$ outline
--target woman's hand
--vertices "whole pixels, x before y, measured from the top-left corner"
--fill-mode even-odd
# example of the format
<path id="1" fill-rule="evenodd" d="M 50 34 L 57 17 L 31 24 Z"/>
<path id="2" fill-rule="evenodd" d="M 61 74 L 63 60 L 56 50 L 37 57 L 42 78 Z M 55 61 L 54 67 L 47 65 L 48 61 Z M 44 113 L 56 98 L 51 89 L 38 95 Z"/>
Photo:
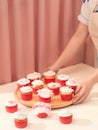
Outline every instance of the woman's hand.
<path id="1" fill-rule="evenodd" d="M 73 104 L 75 104 L 82 103 L 88 96 L 91 90 L 93 85 L 92 81 L 87 80 L 83 82 L 78 85 L 77 88 L 75 95 L 73 99 Z"/>
<path id="2" fill-rule="evenodd" d="M 54 66 L 50 66 L 46 69 L 49 70 L 53 71 L 57 73 L 59 70 L 59 69 Z"/>

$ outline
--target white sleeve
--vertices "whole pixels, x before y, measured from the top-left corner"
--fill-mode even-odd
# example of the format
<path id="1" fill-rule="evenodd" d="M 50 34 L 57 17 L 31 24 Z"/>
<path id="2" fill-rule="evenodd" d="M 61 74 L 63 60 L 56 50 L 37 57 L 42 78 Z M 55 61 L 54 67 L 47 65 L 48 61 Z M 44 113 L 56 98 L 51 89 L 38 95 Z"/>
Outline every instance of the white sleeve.
<path id="1" fill-rule="evenodd" d="M 86 2 L 82 4 L 81 11 L 80 15 L 78 16 L 78 20 L 82 23 L 86 25 L 88 25 L 88 21 L 90 13 L 90 8 L 91 10 L 90 6 L 90 2 Z"/>

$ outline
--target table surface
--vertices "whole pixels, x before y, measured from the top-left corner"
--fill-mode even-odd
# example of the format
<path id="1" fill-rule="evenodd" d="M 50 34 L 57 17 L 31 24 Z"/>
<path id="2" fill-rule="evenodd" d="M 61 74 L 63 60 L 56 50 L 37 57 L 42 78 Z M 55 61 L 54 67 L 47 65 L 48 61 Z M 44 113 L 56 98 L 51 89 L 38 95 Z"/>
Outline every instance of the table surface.
<path id="1" fill-rule="evenodd" d="M 19 111 L 22 111 L 28 114 L 28 126 L 23 130 L 52 130 L 66 130 L 64 129 L 71 130 L 98 130 L 98 84 L 95 84 L 90 94 L 86 100 L 82 103 L 77 105 L 73 105 L 58 109 L 52 110 L 50 114 L 47 118 L 41 119 L 37 117 L 35 117 L 32 113 L 32 108 L 27 107 L 22 104 L 18 102 L 19 107 Z M 17 128 L 14 126 L 13 115 L 12 113 L 7 113 L 5 110 L 5 103 L 8 99 L 15 100 L 14 92 L 16 88 L 16 82 L 12 82 L 12 83 L 5 84 L 0 86 L 0 130 L 8 130 L 6 129 L 15 130 L 19 130 L 19 128 Z M 78 83 L 84 80 L 90 76 L 95 70 L 96 69 L 92 67 L 81 63 L 81 64 L 76 65 L 62 69 L 57 73 L 63 73 L 67 74 L 71 77 L 75 78 Z M 68 109 L 72 111 L 73 113 L 73 122 L 70 124 L 61 124 L 59 121 L 58 115 L 59 113 L 62 109 Z"/>

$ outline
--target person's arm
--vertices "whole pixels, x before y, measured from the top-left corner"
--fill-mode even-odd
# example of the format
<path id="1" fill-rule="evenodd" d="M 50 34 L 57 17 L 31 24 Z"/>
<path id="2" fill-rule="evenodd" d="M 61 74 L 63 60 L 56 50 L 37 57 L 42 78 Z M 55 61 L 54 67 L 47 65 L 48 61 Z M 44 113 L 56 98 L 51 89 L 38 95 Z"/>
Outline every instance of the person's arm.
<path id="1" fill-rule="evenodd" d="M 75 95 L 73 99 L 73 104 L 75 104 L 82 103 L 88 96 L 94 85 L 94 84 L 98 82 L 98 68 L 97 68 L 94 73 L 94 74 L 91 75 L 91 77 L 84 81 L 80 83 L 77 87 L 77 89 Z"/>
<path id="2" fill-rule="evenodd" d="M 57 71 L 61 68 L 64 67 L 66 67 L 68 62 L 72 59 L 73 59 L 73 58 L 77 53 L 80 47 L 85 41 L 88 35 L 88 26 L 85 25 L 81 23 L 80 22 L 76 31 L 68 43 L 68 45 L 67 45 L 62 53 L 55 63 L 51 66 L 49 68 L 50 70 Z"/>

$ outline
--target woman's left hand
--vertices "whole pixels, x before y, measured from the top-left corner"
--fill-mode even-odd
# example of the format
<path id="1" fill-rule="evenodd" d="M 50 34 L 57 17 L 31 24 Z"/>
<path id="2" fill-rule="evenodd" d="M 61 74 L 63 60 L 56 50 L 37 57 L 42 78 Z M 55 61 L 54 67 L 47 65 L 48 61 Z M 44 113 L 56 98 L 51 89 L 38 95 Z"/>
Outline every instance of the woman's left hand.
<path id="1" fill-rule="evenodd" d="M 77 88 L 75 95 L 73 99 L 73 104 L 78 104 L 83 102 L 88 96 L 92 88 L 93 84 L 92 85 L 91 81 L 87 80 L 83 82 L 78 85 Z"/>

